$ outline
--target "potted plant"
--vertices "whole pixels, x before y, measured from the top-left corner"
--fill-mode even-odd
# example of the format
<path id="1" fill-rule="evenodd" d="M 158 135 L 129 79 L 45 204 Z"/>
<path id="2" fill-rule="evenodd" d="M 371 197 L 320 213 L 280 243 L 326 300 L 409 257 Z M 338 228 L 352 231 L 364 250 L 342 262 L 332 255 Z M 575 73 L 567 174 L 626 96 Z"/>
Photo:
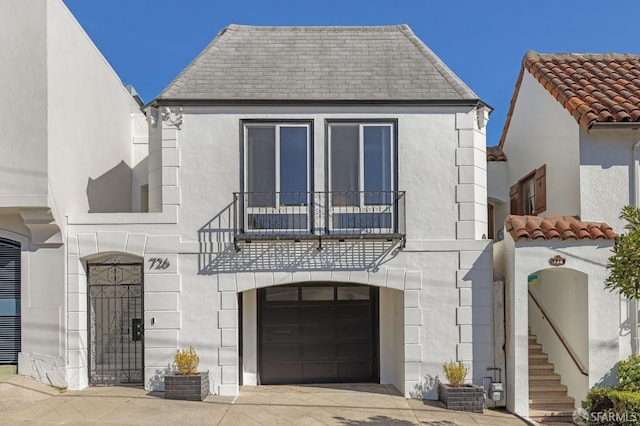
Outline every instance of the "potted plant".
<path id="1" fill-rule="evenodd" d="M 165 391 L 164 395 L 165 399 L 177 399 L 184 400 L 201 401 L 205 399 L 209 392 L 209 379 L 208 372 L 197 372 L 200 359 L 191 345 L 188 350 L 178 350 L 174 355 L 174 360 L 177 370 L 175 374 L 169 374 L 165 376 Z"/>
<path id="2" fill-rule="evenodd" d="M 468 373 L 468 368 L 460 361 L 451 361 L 443 363 L 443 368 L 445 377 L 449 383 L 448 384 L 442 383 L 439 384 L 439 398 L 445 405 L 447 409 L 461 411 L 469 411 L 477 413 L 483 413 L 484 394 L 481 387 L 470 384 L 465 384 L 466 377 Z"/>

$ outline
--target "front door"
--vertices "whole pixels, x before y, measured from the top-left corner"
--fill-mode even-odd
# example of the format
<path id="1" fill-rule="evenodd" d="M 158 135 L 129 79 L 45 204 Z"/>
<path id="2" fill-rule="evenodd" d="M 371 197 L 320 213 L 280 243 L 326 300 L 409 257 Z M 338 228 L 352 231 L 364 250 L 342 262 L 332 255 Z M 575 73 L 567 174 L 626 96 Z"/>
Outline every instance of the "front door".
<path id="1" fill-rule="evenodd" d="M 103 263 L 89 263 L 88 268 L 88 325 L 90 341 L 89 364 L 89 385 L 143 384 L 143 298 L 142 263 L 124 263 L 118 258 L 112 258 Z"/>

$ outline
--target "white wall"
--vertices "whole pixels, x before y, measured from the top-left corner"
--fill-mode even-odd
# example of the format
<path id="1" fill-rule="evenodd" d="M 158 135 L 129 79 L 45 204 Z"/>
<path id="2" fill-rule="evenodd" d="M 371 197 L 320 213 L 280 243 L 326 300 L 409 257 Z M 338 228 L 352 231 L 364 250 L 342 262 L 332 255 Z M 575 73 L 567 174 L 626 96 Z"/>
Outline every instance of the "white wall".
<path id="1" fill-rule="evenodd" d="M 633 189 L 632 152 L 634 144 L 640 141 L 640 134 L 639 130 L 609 129 L 594 129 L 589 132 L 581 131 L 580 172 L 580 182 L 582 194 L 580 210 L 583 220 L 604 221 L 613 227 L 616 232 L 623 232 L 624 223 L 619 217 L 622 207 L 633 203 Z"/>
<path id="2" fill-rule="evenodd" d="M 404 391 L 405 370 L 404 353 L 404 292 L 386 288 L 380 288 L 379 299 L 379 336 L 380 384 L 392 384 L 400 391 Z"/>
<path id="3" fill-rule="evenodd" d="M 135 102 L 118 77 L 62 2 L 57 0 L 48 2 L 47 37 L 48 72 L 47 76 L 48 92 L 47 105 L 48 117 L 49 173 L 52 202 L 65 213 L 133 211 L 132 202 L 133 134 L 132 117 L 144 121 Z M 143 125 L 139 131 L 147 132 Z"/>
<path id="4" fill-rule="evenodd" d="M 546 163 L 546 178 L 547 210 L 541 215 L 580 215 L 579 179 L 579 128 L 575 120 L 547 90 L 525 70 L 503 149 L 508 159 L 507 187 L 511 186 L 531 172 Z M 498 223 L 502 223 L 508 211 L 509 207 L 508 203 L 498 213 L 502 216 L 496 218 Z"/>
<path id="5" fill-rule="evenodd" d="M 47 204 L 47 154 L 48 150 L 47 143 L 47 51 L 46 47 L 47 27 L 47 6 L 45 1 L 3 0 L 0 4 L 0 28 L 2 28 L 2 42 L 0 46 L 0 96 L 6 108 L 4 113 L 0 115 L 0 126 L 3 130 L 3 142 L 0 146 L 0 156 L 3 160 L 0 170 L 0 207 L 31 206 L 42 206 Z"/>

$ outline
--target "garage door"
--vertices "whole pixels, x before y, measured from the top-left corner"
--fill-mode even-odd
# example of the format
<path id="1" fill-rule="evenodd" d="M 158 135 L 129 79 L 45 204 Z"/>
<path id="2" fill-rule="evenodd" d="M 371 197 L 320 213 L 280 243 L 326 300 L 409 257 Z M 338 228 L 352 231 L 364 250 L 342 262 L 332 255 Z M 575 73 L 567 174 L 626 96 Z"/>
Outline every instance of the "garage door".
<path id="1" fill-rule="evenodd" d="M 20 299 L 21 270 L 20 259 L 20 245 L 10 241 L 0 239 L 0 364 L 17 364 L 18 358 L 18 354 L 21 349 L 21 332 Z"/>
<path id="2" fill-rule="evenodd" d="M 363 382 L 378 382 L 377 308 L 378 288 L 328 283 L 324 284 L 286 286 L 262 289 L 259 293 L 259 334 L 260 380 L 262 384 Z"/>

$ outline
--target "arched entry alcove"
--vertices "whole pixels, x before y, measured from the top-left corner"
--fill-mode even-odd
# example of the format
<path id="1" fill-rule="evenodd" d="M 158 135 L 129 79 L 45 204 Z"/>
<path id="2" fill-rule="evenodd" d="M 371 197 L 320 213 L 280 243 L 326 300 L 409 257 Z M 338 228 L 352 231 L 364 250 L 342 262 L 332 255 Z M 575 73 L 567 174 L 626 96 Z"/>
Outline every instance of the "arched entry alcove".
<path id="1" fill-rule="evenodd" d="M 579 402 L 585 397 L 589 387 L 588 377 L 589 365 L 589 320 L 588 275 L 580 271 L 567 268 L 549 268 L 530 274 L 528 282 L 528 317 L 530 332 L 537 337 L 537 342 L 541 345 L 556 373 L 560 375 L 562 384 L 567 385 L 567 394 Z"/>

